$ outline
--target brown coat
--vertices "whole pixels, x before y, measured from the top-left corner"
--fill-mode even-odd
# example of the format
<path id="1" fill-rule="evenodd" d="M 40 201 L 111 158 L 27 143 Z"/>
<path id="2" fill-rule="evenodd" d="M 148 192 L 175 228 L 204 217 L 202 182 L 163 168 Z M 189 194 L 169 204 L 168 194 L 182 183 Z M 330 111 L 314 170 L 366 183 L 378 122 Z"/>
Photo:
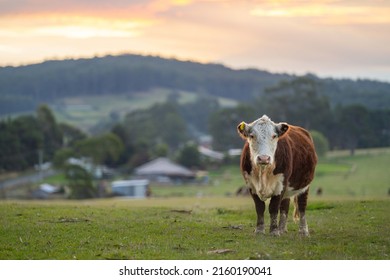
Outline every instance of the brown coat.
<path id="1" fill-rule="evenodd" d="M 281 173 L 284 175 L 284 180 L 283 184 L 285 189 L 288 185 L 294 189 L 297 190 L 304 188 L 313 180 L 314 176 L 315 168 L 317 161 L 317 157 L 312 139 L 309 133 L 301 127 L 289 125 L 288 131 L 282 135 L 278 141 L 277 148 L 275 154 L 275 163 L 273 173 L 275 175 Z M 246 141 L 241 156 L 241 170 L 250 174 L 253 169 L 250 154 L 249 144 Z"/>

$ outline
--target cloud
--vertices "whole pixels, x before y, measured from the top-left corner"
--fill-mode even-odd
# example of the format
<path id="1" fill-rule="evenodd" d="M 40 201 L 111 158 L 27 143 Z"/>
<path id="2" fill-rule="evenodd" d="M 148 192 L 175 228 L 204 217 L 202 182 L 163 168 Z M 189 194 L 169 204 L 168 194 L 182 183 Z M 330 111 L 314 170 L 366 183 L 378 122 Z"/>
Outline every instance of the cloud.
<path id="1" fill-rule="evenodd" d="M 263 17 L 296 18 L 304 18 L 311 19 L 313 22 L 325 24 L 367 24 L 390 23 L 390 4 L 386 4 L 382 1 L 370 1 L 369 6 L 367 2 L 361 5 L 358 0 L 353 2 L 339 1 L 282 1 L 283 3 L 274 2 L 268 3 L 266 1 L 257 5 L 251 10 L 250 14 L 253 16 Z M 374 5 L 379 3 L 382 5 Z"/>
<path id="2" fill-rule="evenodd" d="M 126 9 L 143 5 L 153 2 L 153 0 L 137 1 L 139 0 L 114 0 L 110 1 L 98 0 L 69 0 L 65 1 L 55 0 L 3 0 L 1 4 L 2 6 L 0 14 L 7 15 L 27 14 L 56 13 L 93 12 Z"/>
<path id="3" fill-rule="evenodd" d="M 101 54 L 127 52 L 148 53 L 194 60 L 220 62 L 236 67 L 255 67 L 276 71 L 332 73 L 343 70 L 364 73 L 387 73 L 390 78 L 388 70 L 390 51 L 387 47 L 390 43 L 390 2 L 375 0 L 369 2 L 358 0 L 249 0 L 242 1 L 224 0 L 88 0 L 51 1 L 47 0 L 2 0 L 0 17 L 0 64 L 15 63 L 22 61 L 57 56 L 92 56 L 97 53 Z"/>

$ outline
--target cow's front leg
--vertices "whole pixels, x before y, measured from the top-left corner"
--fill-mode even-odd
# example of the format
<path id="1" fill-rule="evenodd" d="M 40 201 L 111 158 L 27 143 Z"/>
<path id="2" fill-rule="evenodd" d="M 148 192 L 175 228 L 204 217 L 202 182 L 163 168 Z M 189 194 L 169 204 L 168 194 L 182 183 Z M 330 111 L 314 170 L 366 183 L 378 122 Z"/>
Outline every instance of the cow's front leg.
<path id="1" fill-rule="evenodd" d="M 255 233 L 259 233 L 263 234 L 265 233 L 264 220 L 265 205 L 264 201 L 260 200 L 260 199 L 257 194 L 255 194 L 250 188 L 250 192 L 254 201 L 257 215 L 257 222 L 255 230 Z"/>
<path id="2" fill-rule="evenodd" d="M 279 230 L 279 233 L 282 234 L 287 232 L 287 222 L 288 214 L 289 210 L 290 198 L 286 198 L 281 201 L 280 210 Z"/>
<path id="3" fill-rule="evenodd" d="M 277 195 L 279 196 L 274 196 L 272 197 L 269 205 L 270 221 L 270 234 L 274 236 L 278 236 L 280 235 L 278 225 L 278 215 L 280 204 L 281 199 L 281 195 Z"/>

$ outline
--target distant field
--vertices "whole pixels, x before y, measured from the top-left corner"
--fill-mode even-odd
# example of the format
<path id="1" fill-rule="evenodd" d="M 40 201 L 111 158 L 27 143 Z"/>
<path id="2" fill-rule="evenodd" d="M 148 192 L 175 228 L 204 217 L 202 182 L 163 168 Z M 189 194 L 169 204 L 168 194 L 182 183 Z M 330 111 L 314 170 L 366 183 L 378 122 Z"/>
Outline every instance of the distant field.
<path id="1" fill-rule="evenodd" d="M 316 190 L 320 187 L 323 191 L 322 197 L 363 198 L 380 198 L 389 196 L 390 182 L 390 148 L 382 148 L 380 149 L 358 150 L 355 156 L 351 156 L 346 152 L 333 152 L 325 159 L 321 159 L 316 169 L 316 176 L 311 185 L 311 197 L 316 196 Z M 189 196 L 228 195 L 233 195 L 244 182 L 240 172 L 238 164 L 209 171 L 210 184 L 206 185 L 188 185 L 166 186 L 152 186 L 153 195 L 158 196 Z"/>
<path id="2" fill-rule="evenodd" d="M 52 104 L 57 121 L 69 123 L 74 125 L 86 131 L 98 124 L 100 122 L 108 122 L 114 115 L 121 118 L 129 112 L 139 109 L 145 109 L 157 103 L 165 102 L 172 91 L 167 89 L 154 89 L 147 92 L 141 92 L 135 95 L 120 95 L 84 96 L 59 100 L 56 104 Z M 195 93 L 193 93 L 182 91 L 174 91 L 179 94 L 179 103 L 183 104 L 195 101 L 197 96 Z M 219 98 L 220 106 L 233 106 L 238 102 L 224 98 Z"/>
<path id="3" fill-rule="evenodd" d="M 299 237 L 296 224 L 290 221 L 288 226 L 289 232 L 280 237 L 271 237 L 267 231 L 267 235 L 254 235 L 255 215 L 253 203 L 249 197 L 220 197 L 194 198 L 156 198 L 144 200 L 107 199 L 101 200 L 79 201 L 36 202 L 4 201 L 0 202 L 1 217 L 0 252 L 0 259 L 177 259 L 344 259 L 348 260 L 363 259 L 390 259 L 390 215 L 390 199 L 376 200 L 330 200 L 315 198 L 311 200 L 307 213 L 307 217 L 311 235 L 308 239 Z M 265 222 L 269 223 L 268 214 Z"/>
<path id="4" fill-rule="evenodd" d="M 330 154 L 327 160 L 319 164 L 317 171 L 317 175 L 313 183 L 313 191 L 320 186 L 324 191 L 324 195 L 335 196 L 366 197 L 380 197 L 389 196 L 390 186 L 390 148 L 382 149 L 357 150 L 355 157 L 341 152 Z M 332 170 L 332 172 L 322 173 L 323 164 L 336 166 L 338 170 Z M 350 168 L 346 169 L 347 165 Z"/>
<path id="5" fill-rule="evenodd" d="M 389 193 L 390 185 L 390 174 L 389 170 L 390 162 L 390 148 L 382 148 L 380 149 L 358 150 L 355 156 L 351 156 L 347 153 L 342 151 L 337 152 L 333 152 L 325 159 L 321 159 L 317 165 L 315 178 L 311 185 L 310 192 L 310 199 L 317 196 L 316 192 L 321 187 L 322 193 L 321 197 L 325 198 L 360 199 L 366 199 L 390 197 Z M 208 170 L 208 184 L 193 184 L 161 185 L 151 184 L 152 197 L 198 197 L 221 196 L 235 196 L 237 190 L 244 185 L 238 163 Z M 62 173 L 45 179 L 41 183 L 49 183 L 55 185 L 66 185 L 66 181 Z M 27 186 L 27 189 L 19 188 L 7 191 L 7 197 L 23 197 L 23 193 L 34 188 L 38 188 L 38 183 L 33 186 Z M 129 178 L 130 174 L 115 178 L 116 179 Z"/>

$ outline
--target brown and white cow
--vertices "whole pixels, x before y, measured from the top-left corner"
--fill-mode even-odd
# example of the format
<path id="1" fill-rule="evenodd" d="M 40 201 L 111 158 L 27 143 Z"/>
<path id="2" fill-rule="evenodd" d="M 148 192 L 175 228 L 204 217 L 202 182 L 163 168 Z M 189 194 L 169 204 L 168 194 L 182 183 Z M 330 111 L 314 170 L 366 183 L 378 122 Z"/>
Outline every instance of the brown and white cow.
<path id="1" fill-rule="evenodd" d="M 269 208 L 270 218 L 270 233 L 277 236 L 282 233 L 287 232 L 287 220 L 289 208 L 290 197 L 294 197 L 295 207 L 294 218 L 299 218 L 299 233 L 305 236 L 309 235 L 308 227 L 306 222 L 305 213 L 309 189 L 309 185 L 313 179 L 317 161 L 317 157 L 312 139 L 308 131 L 300 127 L 287 124 L 288 123 L 274 123 L 268 116 L 264 115 L 262 117 L 249 124 L 242 122 L 237 127 L 239 135 L 246 140 L 241 157 L 241 171 L 254 201 L 257 214 L 257 225 L 255 231 L 257 233 L 265 233 L 264 222 L 265 201 L 270 198 Z M 279 211 L 280 211 L 279 225 L 277 220 Z"/>

